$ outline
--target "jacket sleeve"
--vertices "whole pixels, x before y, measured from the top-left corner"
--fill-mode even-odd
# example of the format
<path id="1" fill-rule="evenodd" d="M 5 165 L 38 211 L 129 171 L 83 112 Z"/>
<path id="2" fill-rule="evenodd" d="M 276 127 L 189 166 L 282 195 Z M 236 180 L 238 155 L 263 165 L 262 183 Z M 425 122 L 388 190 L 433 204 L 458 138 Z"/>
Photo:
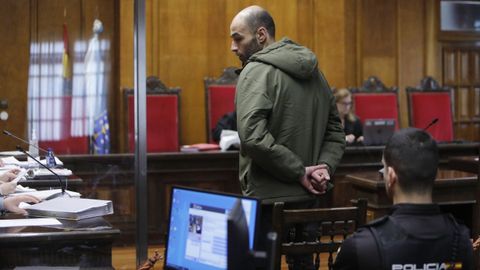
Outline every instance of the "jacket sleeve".
<path id="1" fill-rule="evenodd" d="M 238 121 L 237 126 L 241 144 L 241 149 L 242 153 L 250 157 L 254 162 L 276 178 L 283 181 L 299 181 L 300 177 L 304 175 L 305 170 L 302 162 L 299 157 L 286 147 L 275 143 L 275 139 L 268 129 L 268 118 L 273 106 L 273 103 L 268 94 L 268 73 L 263 69 L 248 67 L 242 71 L 242 73 L 237 84 L 236 101 L 237 117 Z M 255 77 L 250 75 L 255 73 Z"/>
<path id="2" fill-rule="evenodd" d="M 328 90 L 329 104 L 330 107 L 326 129 L 320 155 L 317 164 L 321 164 L 326 163 L 329 167 L 331 176 L 334 173 L 337 166 L 339 164 L 344 152 L 346 143 L 345 138 L 345 133 L 339 117 L 334 96 L 331 92 L 327 82 L 322 73 L 320 71 L 320 78 L 323 85 L 325 85 Z"/>

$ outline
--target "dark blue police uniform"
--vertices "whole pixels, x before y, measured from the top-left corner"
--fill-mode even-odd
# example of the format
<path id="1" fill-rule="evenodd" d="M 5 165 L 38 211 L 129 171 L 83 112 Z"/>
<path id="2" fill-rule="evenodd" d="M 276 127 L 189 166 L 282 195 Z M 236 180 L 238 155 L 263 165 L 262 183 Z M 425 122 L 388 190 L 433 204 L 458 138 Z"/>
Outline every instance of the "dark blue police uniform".
<path id="1" fill-rule="evenodd" d="M 338 254 L 333 269 L 390 269 L 395 270 L 418 269 L 473 269 L 473 249 L 470 239 L 469 230 L 463 225 L 458 224 L 450 214 L 442 214 L 437 204 L 398 204 L 393 207 L 391 214 L 368 224 L 360 229 L 352 236 L 345 240 Z"/>

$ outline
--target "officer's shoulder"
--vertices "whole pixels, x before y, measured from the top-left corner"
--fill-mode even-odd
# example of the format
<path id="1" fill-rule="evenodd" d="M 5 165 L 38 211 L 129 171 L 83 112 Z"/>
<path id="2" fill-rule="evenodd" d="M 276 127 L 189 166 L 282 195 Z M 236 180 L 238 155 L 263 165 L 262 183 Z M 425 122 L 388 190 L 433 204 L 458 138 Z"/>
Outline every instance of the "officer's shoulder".
<path id="1" fill-rule="evenodd" d="M 389 219 L 389 216 L 387 215 L 380 218 L 374 220 L 368 223 L 363 226 L 364 227 L 368 228 L 369 227 L 378 227 L 383 225 L 387 223 Z"/>

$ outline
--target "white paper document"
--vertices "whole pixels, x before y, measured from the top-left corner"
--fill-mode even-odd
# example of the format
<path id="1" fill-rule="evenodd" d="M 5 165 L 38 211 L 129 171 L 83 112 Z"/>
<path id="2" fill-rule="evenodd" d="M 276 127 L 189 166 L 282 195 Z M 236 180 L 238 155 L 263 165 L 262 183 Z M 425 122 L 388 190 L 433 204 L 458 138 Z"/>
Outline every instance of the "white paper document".
<path id="1" fill-rule="evenodd" d="M 0 219 L 0 228 L 11 227 L 35 226 L 48 226 L 61 225 L 63 224 L 56 219 L 54 218 L 28 218 L 26 219 Z"/>

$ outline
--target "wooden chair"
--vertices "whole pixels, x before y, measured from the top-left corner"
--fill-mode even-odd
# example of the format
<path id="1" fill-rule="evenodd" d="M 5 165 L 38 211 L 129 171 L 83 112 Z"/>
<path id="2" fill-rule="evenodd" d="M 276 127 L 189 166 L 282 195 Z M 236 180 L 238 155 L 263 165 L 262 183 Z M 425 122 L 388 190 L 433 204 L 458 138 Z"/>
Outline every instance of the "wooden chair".
<path id="1" fill-rule="evenodd" d="M 409 122 L 410 126 L 423 129 L 427 128 L 427 132 L 429 132 L 435 140 L 442 142 L 443 141 L 453 141 L 454 135 L 452 105 L 451 97 L 452 89 L 445 87 L 440 87 L 432 77 L 427 77 L 422 80 L 420 86 L 416 87 L 407 87 L 406 89 L 408 98 L 409 118 Z M 429 126 L 435 118 L 439 120 L 436 123 L 430 126 Z"/>
<path id="2" fill-rule="evenodd" d="M 363 84 L 361 88 L 350 88 L 352 95 L 355 113 L 360 119 L 363 125 L 366 119 L 395 119 L 395 129 L 399 129 L 399 119 L 398 92 L 398 88 L 396 87 L 387 88 L 376 76 L 370 76 Z"/>
<path id="3" fill-rule="evenodd" d="M 236 83 L 239 76 L 235 72 L 236 68 L 232 67 L 227 67 L 218 79 L 210 78 L 204 78 L 206 105 L 206 130 L 208 142 L 213 143 L 212 135 L 212 131 L 217 123 L 221 118 L 224 115 L 235 110 L 235 103 L 234 105 Z"/>
<path id="4" fill-rule="evenodd" d="M 146 114 L 147 122 L 147 152 L 175 152 L 179 151 L 179 124 L 180 88 L 167 88 L 158 78 L 150 76 L 147 80 L 147 110 Z M 127 125 L 128 129 L 128 148 L 130 152 L 134 152 L 134 102 L 133 89 L 125 89 L 125 95 L 128 119 Z"/>
<path id="5" fill-rule="evenodd" d="M 275 269 L 280 269 L 282 255 L 291 255 L 312 254 L 314 257 L 314 265 L 317 270 L 320 266 L 320 253 L 328 253 L 328 268 L 331 269 L 334 261 L 334 255 L 346 237 L 354 232 L 360 226 L 366 223 L 366 216 L 367 202 L 364 198 L 357 201 L 357 206 L 333 208 L 324 208 L 289 210 L 284 209 L 284 203 L 278 202 L 274 204 L 273 213 L 273 223 L 274 231 L 281 237 L 288 238 L 277 243 L 275 259 L 276 264 Z M 299 235 L 295 230 L 294 225 L 318 222 L 318 232 L 319 236 L 314 242 L 308 242 L 304 241 L 300 242 L 293 240 Z M 288 264 L 292 263 L 287 259 Z"/>

